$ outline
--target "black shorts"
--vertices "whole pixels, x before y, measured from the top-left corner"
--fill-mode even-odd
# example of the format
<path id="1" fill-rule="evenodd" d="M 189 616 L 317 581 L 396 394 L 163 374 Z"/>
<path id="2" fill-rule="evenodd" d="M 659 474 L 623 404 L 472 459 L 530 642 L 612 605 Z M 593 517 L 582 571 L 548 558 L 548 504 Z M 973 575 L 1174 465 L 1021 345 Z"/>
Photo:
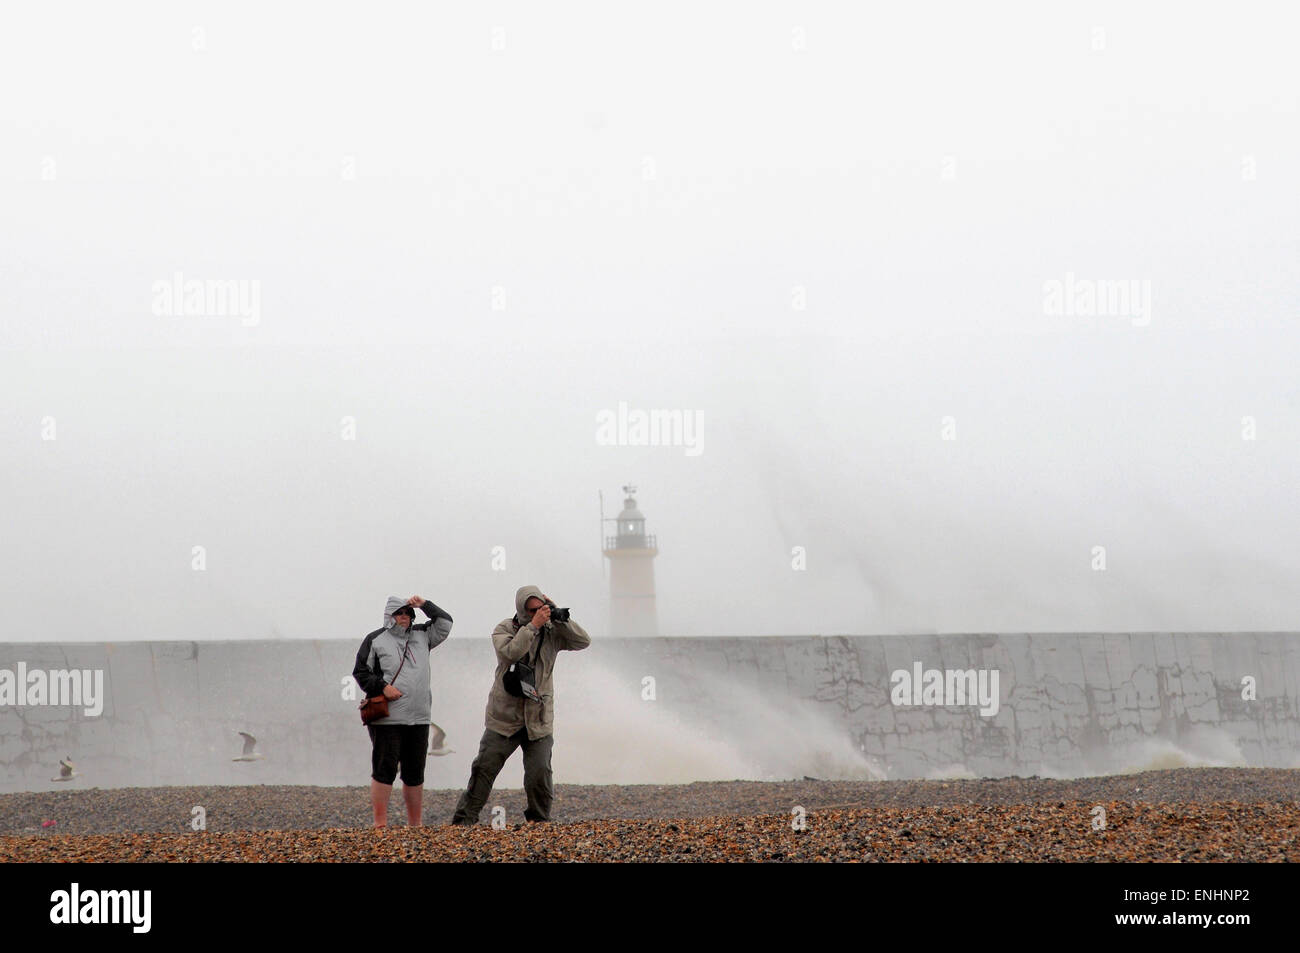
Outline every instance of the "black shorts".
<path id="1" fill-rule="evenodd" d="M 367 725 L 372 742 L 372 779 L 385 784 L 392 784 L 397 775 L 400 761 L 402 785 L 414 787 L 423 784 L 429 741 L 429 725 L 400 725 Z"/>

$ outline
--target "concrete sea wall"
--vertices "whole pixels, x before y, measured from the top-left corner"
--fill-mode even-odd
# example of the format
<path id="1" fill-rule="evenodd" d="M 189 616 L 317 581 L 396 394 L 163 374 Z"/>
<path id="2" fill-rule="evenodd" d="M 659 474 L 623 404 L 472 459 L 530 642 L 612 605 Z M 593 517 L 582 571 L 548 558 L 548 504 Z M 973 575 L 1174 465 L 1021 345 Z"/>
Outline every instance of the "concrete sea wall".
<path id="1" fill-rule="evenodd" d="M 576 783 L 670 783 L 718 779 L 837 778 L 1104 774 L 1191 763 L 1300 767 L 1300 638 L 1290 633 L 1098 634 L 597 639 L 588 651 L 561 654 L 556 673 L 555 780 Z M 369 776 L 369 743 L 349 677 L 358 640 L 0 644 L 0 790 L 210 784 L 366 784 Z M 452 755 L 429 759 L 426 785 L 453 788 L 465 784 L 479 736 L 495 659 L 488 638 L 455 633 L 434 652 L 434 718 L 447 732 Z M 35 704 L 17 680 L 20 664 L 25 673 L 78 669 L 103 672 L 102 713 L 89 715 L 84 706 Z M 942 693 L 899 688 L 893 672 L 913 672 L 920 668 L 997 673 L 996 714 Z M 263 761 L 238 762 L 241 730 L 256 734 Z M 62 757 L 72 757 L 80 776 L 65 784 L 53 781 Z M 515 757 L 497 783 L 518 786 L 522 771 Z"/>

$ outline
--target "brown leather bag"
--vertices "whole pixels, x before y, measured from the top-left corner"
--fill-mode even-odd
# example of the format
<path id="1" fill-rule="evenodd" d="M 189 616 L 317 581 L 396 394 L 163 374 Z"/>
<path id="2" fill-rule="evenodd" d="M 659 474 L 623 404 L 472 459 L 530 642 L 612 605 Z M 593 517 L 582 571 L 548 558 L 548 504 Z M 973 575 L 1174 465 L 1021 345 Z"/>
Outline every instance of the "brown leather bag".
<path id="1" fill-rule="evenodd" d="M 361 721 L 366 725 L 375 720 L 389 716 L 388 698 L 381 694 L 377 696 L 366 698 L 359 706 Z M 405 645 L 403 651 L 403 658 L 396 671 L 390 684 L 394 685 L 407 657 Z"/>

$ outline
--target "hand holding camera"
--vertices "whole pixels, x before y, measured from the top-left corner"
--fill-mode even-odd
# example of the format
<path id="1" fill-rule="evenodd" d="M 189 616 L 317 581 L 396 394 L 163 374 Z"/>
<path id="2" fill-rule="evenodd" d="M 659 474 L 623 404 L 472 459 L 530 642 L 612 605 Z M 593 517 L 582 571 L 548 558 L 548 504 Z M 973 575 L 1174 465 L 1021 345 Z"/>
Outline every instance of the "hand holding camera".
<path id="1" fill-rule="evenodd" d="M 570 618 L 571 609 L 558 607 L 549 597 L 542 596 L 544 603 L 535 612 L 531 622 L 534 627 L 540 630 L 549 620 L 558 623 L 567 623 Z"/>

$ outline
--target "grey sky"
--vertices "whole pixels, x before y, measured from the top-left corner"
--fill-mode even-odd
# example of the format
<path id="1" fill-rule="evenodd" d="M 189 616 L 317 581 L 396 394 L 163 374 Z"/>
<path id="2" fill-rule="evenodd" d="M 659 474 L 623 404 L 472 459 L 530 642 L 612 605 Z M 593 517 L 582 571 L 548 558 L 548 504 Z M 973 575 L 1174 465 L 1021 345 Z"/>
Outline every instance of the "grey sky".
<path id="1" fill-rule="evenodd" d="M 597 490 L 613 515 L 630 480 L 658 541 L 659 616 L 664 634 L 1295 629 L 1297 410 L 1300 131 L 1291 33 L 1269 25 L 1279 8 L 1089 5 L 1067 13 L 1030 5 L 869 10 L 853 4 L 663 4 L 646 7 L 502 4 L 465 9 L 141 5 L 134 15 L 93 5 L 7 12 L 0 34 L 0 281 L 1 593 L 7 640 L 357 636 L 378 625 L 385 596 L 423 594 L 454 612 L 458 635 L 487 634 L 523 583 L 540 584 L 600 636 L 607 608 L 599 545 Z M 620 405 L 701 412 L 702 449 L 599 445 L 596 415 Z M 155 314 L 154 284 L 183 279 L 258 283 L 257 316 Z M 1047 314 L 1044 283 L 1137 281 L 1151 293 L 1148 314 Z M 491 570 L 492 547 L 505 546 L 507 571 Z M 190 568 L 194 545 L 206 547 L 206 571 Z M 791 569 L 794 546 L 806 547 L 807 570 Z M 355 417 L 356 440 L 341 439 L 341 418 Z M 1106 571 L 1093 570 L 1093 546 L 1106 547 Z"/>

